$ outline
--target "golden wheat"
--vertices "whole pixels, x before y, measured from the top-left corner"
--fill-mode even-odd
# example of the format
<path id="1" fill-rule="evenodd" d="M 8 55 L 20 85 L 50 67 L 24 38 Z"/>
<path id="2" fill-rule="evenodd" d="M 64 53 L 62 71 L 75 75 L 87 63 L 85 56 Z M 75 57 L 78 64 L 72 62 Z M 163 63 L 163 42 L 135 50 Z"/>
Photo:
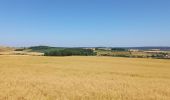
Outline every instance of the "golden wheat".
<path id="1" fill-rule="evenodd" d="M 54 57 L 32 56 L 9 56 L 0 55 L 0 100 L 170 100 L 170 60 L 147 59 L 125 58 L 101 57 Z"/>

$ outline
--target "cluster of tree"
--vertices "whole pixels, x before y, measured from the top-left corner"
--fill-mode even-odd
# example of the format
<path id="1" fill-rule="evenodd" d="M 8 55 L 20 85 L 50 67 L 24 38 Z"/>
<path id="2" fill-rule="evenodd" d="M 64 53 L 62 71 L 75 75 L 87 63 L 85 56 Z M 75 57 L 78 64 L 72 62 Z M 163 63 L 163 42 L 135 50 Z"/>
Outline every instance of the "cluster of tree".
<path id="1" fill-rule="evenodd" d="M 121 48 L 113 48 L 110 50 L 115 51 L 127 51 L 127 49 Z"/>
<path id="2" fill-rule="evenodd" d="M 43 46 L 35 46 L 27 48 L 32 50 L 30 51 L 37 52 L 42 52 L 43 53 L 49 50 L 58 49 L 64 49 L 62 48 L 57 47 Z"/>
<path id="3" fill-rule="evenodd" d="M 168 56 L 168 53 L 167 53 L 159 53 L 155 54 L 151 54 L 153 55 L 150 57 L 155 58 L 165 58 L 167 54 Z"/>
<path id="4" fill-rule="evenodd" d="M 64 49 L 53 49 L 45 51 L 44 55 L 47 56 L 71 56 L 75 55 L 80 56 L 93 56 L 97 54 L 92 50 L 88 49 L 74 48 L 66 48 Z"/>
<path id="5" fill-rule="evenodd" d="M 15 51 L 23 51 L 27 49 L 25 48 L 19 48 L 15 49 Z"/>

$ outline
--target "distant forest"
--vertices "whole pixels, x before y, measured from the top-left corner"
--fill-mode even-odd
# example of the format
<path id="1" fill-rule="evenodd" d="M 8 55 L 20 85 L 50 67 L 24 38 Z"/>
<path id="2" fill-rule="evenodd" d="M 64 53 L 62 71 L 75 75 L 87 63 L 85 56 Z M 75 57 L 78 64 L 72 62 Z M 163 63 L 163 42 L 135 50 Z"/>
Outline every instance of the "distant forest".
<path id="1" fill-rule="evenodd" d="M 64 48 L 56 47 L 42 46 L 37 46 L 35 47 L 31 47 L 28 49 L 32 49 L 30 50 L 38 52 L 43 52 L 45 56 L 74 56 L 72 55 L 81 56 L 93 56 L 97 54 L 92 50 L 90 49 L 76 48 Z"/>

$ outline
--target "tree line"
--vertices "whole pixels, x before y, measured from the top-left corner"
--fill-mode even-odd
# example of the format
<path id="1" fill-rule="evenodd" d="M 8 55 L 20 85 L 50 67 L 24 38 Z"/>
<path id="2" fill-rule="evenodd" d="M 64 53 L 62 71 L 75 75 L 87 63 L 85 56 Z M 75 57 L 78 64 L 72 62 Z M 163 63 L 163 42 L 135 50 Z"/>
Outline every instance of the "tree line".
<path id="1" fill-rule="evenodd" d="M 92 50 L 90 49 L 73 48 L 66 48 L 64 49 L 56 49 L 46 50 L 44 54 L 46 56 L 74 56 L 72 55 L 79 56 L 93 56 L 97 54 Z"/>

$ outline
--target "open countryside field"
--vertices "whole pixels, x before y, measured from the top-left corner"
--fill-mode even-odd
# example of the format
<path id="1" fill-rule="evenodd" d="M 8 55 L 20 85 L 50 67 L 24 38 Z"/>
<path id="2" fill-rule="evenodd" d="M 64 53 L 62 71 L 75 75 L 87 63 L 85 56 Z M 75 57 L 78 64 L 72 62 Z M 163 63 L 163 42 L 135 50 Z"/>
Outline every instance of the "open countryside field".
<path id="1" fill-rule="evenodd" d="M 80 57 L 76 56 L 66 57 L 55 57 L 33 56 L 22 56 L 0 55 L 0 100 L 170 100 L 170 60 L 150 59 L 129 58 L 97 57 Z"/>

